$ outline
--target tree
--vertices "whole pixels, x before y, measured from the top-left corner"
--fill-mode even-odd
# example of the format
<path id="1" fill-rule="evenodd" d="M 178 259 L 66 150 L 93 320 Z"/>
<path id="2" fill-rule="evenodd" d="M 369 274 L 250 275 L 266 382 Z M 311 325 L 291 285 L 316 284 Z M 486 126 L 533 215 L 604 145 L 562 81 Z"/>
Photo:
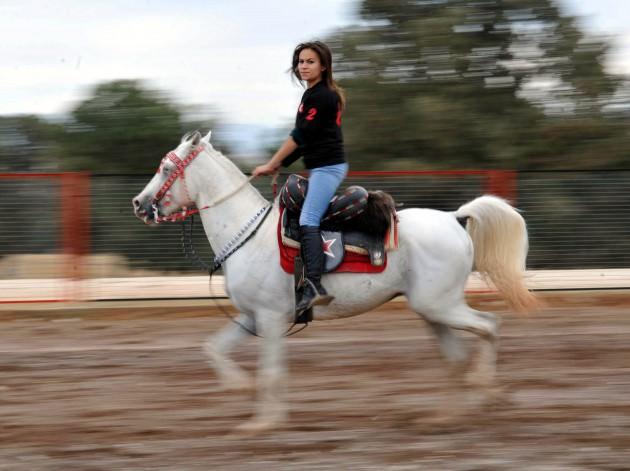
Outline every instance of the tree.
<path id="1" fill-rule="evenodd" d="M 63 165 L 67 170 L 85 170 L 104 173 L 147 173 L 155 170 L 161 156 L 169 149 L 174 148 L 184 131 L 180 113 L 175 105 L 161 92 L 149 89 L 140 82 L 132 80 L 119 80 L 98 85 L 94 90 L 91 97 L 79 104 L 71 113 L 71 121 L 67 124 L 64 140 L 65 151 Z"/>
<path id="2" fill-rule="evenodd" d="M 330 41 L 336 56 L 336 73 L 349 96 L 344 122 L 346 146 L 354 167 L 373 168 L 473 167 L 488 168 L 556 168 L 569 164 L 588 168 L 602 165 L 602 160 L 593 157 L 594 148 L 609 148 L 607 164 L 617 164 L 625 158 L 617 148 L 627 132 L 627 120 L 606 118 L 602 111 L 619 85 L 619 80 L 604 71 L 603 60 L 608 47 L 604 42 L 585 37 L 576 26 L 573 18 L 563 16 L 551 0 L 363 0 L 360 8 L 361 24 L 340 31 Z"/>
<path id="3" fill-rule="evenodd" d="M 0 117 L 0 171 L 25 171 L 29 170 L 54 171 L 59 168 L 59 140 L 63 130 L 61 125 L 48 122 L 36 116 L 30 115 L 10 116 Z"/>

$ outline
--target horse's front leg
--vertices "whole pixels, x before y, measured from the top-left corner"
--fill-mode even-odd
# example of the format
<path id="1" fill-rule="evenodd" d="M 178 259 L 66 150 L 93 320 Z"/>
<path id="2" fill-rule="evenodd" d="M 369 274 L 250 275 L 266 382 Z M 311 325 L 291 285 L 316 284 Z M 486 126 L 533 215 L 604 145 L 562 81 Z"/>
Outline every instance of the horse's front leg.
<path id="1" fill-rule="evenodd" d="M 256 318 L 257 330 L 262 339 L 256 383 L 258 395 L 255 414 L 252 420 L 239 427 L 241 431 L 253 433 L 269 430 L 277 427 L 287 420 L 288 414 L 288 406 L 286 402 L 287 374 L 286 341 L 284 335 L 287 328 L 287 313 L 282 313 L 265 311 L 257 313 Z"/>
<path id="2" fill-rule="evenodd" d="M 253 331 L 255 328 L 255 320 L 250 316 L 241 314 L 235 318 L 235 322 L 231 322 L 216 334 L 208 337 L 204 345 L 204 350 L 208 357 L 210 364 L 214 369 L 223 390 L 253 390 L 255 386 L 253 378 L 233 361 L 227 356 L 234 346 L 251 334 L 247 331 Z"/>

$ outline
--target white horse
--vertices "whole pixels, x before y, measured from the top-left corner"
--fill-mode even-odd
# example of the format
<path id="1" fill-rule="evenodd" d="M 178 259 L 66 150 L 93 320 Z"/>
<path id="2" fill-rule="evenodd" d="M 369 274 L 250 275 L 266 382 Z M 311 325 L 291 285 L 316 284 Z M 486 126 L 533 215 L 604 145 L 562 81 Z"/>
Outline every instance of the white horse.
<path id="1" fill-rule="evenodd" d="M 536 308 L 537 300 L 527 289 L 523 279 L 528 243 L 525 222 L 518 212 L 502 199 L 491 196 L 482 196 L 451 212 L 414 208 L 399 211 L 399 249 L 388 253 L 387 269 L 377 274 L 334 273 L 323 276 L 322 284 L 335 299 L 330 305 L 314 308 L 314 320 L 325 320 L 353 316 L 373 309 L 400 294 L 405 296 L 411 309 L 426 320 L 439 339 L 442 353 L 451 364 L 461 364 L 468 356 L 463 342 L 452 329 L 472 332 L 479 337 L 479 352 L 469 374 L 479 384 L 491 385 L 494 379 L 496 359 L 497 320 L 495 314 L 474 310 L 465 303 L 464 288 L 473 267 L 492 281 L 511 306 L 522 312 Z M 236 320 L 248 329 L 254 329 L 263 338 L 256 381 L 227 356 L 237 343 L 250 335 L 242 326 L 232 322 L 206 341 L 205 350 L 223 386 L 228 389 L 257 388 L 258 400 L 254 417 L 240 428 L 251 432 L 274 428 L 288 419 L 288 406 L 284 397 L 287 380 L 287 368 L 285 331 L 294 318 L 294 278 L 280 268 L 277 238 L 278 207 L 277 200 L 253 237 L 223 262 L 227 292 L 239 313 Z M 270 203 L 249 183 L 249 179 L 227 158 L 210 145 L 210 137 L 194 132 L 183 137 L 178 147 L 164 157 L 155 176 L 133 200 L 134 214 L 149 225 L 194 204 L 199 209 L 205 232 L 215 254 L 230 252 L 230 247 L 253 231 L 262 219 L 260 215 Z M 467 218 L 466 230 L 456 219 Z"/>

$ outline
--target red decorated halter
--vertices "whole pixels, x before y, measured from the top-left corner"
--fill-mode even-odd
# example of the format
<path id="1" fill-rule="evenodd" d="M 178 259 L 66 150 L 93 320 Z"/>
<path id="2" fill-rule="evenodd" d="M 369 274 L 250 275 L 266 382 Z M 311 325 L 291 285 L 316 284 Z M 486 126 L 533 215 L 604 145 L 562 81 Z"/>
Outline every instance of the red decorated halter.
<path id="1" fill-rule="evenodd" d="M 247 185 L 255 176 L 252 176 L 243 181 L 241 184 L 226 194 L 215 200 L 202 208 L 192 208 L 182 207 L 182 210 L 169 216 L 159 216 L 157 205 L 162 198 L 168 195 L 168 191 L 177 179 L 181 176 L 184 190 L 189 200 L 191 200 L 186 184 L 185 177 L 185 169 L 201 152 L 205 147 L 199 146 L 188 154 L 182 161 L 173 151 L 169 152 L 163 159 L 156 173 L 159 173 L 166 160 L 171 160 L 177 168 L 167 179 L 152 200 L 152 204 L 154 219 L 155 223 L 166 222 L 175 222 L 183 220 L 187 217 L 196 214 L 205 209 L 211 208 L 228 199 Z"/>
<path id="2" fill-rule="evenodd" d="M 191 199 L 186 185 L 185 176 L 185 168 L 203 151 L 203 146 L 199 146 L 193 150 L 182 160 L 172 151 L 168 153 L 162 160 L 156 173 L 159 173 L 163 165 L 169 160 L 174 163 L 177 168 L 168 178 L 155 195 L 152 201 L 152 205 L 154 212 L 154 219 L 156 223 L 165 222 L 175 222 L 182 220 L 191 215 L 196 214 L 201 210 L 208 208 L 207 206 L 201 209 L 182 207 L 182 211 L 173 214 L 169 216 L 158 216 L 157 205 L 160 201 L 168 192 L 176 180 L 181 177 L 185 193 L 189 200 Z"/>

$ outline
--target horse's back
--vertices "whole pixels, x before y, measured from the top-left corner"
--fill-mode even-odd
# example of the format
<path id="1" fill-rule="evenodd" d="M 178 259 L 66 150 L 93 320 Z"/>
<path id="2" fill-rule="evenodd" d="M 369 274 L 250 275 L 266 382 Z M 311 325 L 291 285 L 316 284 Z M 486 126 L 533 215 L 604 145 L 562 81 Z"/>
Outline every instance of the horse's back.
<path id="1" fill-rule="evenodd" d="M 447 243 L 453 242 L 449 239 L 454 239 L 462 241 L 471 242 L 465 229 L 456 218 L 452 212 L 448 212 L 427 208 L 408 208 L 398 212 L 399 222 L 399 231 L 417 239 L 420 233 L 423 239 L 430 240 L 435 243 L 441 240 Z"/>
<path id="2" fill-rule="evenodd" d="M 473 250 L 472 242 L 465 229 L 457 220 L 453 213 L 425 208 L 410 208 L 398 212 L 399 220 L 399 244 L 403 251 L 407 247 L 409 257 L 421 256 L 426 259 L 455 266 L 467 267 L 472 264 Z"/>

